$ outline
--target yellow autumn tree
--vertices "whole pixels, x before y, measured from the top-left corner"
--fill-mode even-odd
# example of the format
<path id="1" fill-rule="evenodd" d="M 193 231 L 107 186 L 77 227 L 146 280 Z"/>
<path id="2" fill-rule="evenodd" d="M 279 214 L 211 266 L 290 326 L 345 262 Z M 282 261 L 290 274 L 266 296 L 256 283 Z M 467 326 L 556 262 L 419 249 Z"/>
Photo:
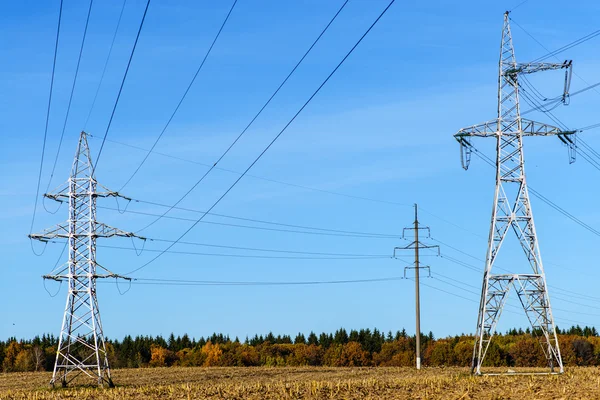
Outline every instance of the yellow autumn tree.
<path id="1" fill-rule="evenodd" d="M 11 372 L 15 370 L 15 364 L 18 354 L 23 350 L 23 346 L 19 343 L 15 341 L 10 342 L 5 351 L 5 356 L 2 365 L 2 370 L 5 372 Z"/>
<path id="2" fill-rule="evenodd" d="M 213 344 L 209 340 L 202 348 L 202 353 L 206 354 L 206 358 L 204 361 L 203 366 L 207 367 L 214 366 L 218 366 L 223 352 L 218 344 Z"/>
<path id="3" fill-rule="evenodd" d="M 473 354 L 474 340 L 461 340 L 454 346 L 453 353 L 455 365 L 461 366 L 463 367 L 470 366 L 472 361 Z"/>
<path id="4" fill-rule="evenodd" d="M 35 369 L 34 363 L 33 356 L 31 349 L 26 348 L 22 348 L 18 353 L 15 359 L 14 366 L 14 371 L 24 372 L 31 371 Z"/>
<path id="5" fill-rule="evenodd" d="M 352 341 L 343 345 L 340 362 L 342 366 L 366 366 L 370 365 L 369 353 L 362 349 L 361 343 L 356 342 Z"/>
<path id="6" fill-rule="evenodd" d="M 151 345 L 151 358 L 149 364 L 150 367 L 161 367 L 170 366 L 177 360 L 176 356 L 173 352 L 158 345 Z"/>

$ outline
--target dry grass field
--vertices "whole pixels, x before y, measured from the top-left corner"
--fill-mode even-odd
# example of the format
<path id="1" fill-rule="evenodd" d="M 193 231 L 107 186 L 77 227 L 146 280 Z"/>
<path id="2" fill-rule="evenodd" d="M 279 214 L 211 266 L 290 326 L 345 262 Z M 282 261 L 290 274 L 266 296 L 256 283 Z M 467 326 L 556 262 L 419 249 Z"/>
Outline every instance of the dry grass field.
<path id="1" fill-rule="evenodd" d="M 13 373 L 0 375 L 0 399 L 76 399 L 80 400 L 93 399 L 462 399 L 600 399 L 600 368 L 570 368 L 564 375 L 499 376 L 471 377 L 465 368 L 445 368 L 425 369 L 418 373 L 410 368 L 185 368 L 172 368 L 117 370 L 112 372 L 117 388 L 111 389 L 79 386 L 65 389 L 48 389 L 49 373 Z"/>

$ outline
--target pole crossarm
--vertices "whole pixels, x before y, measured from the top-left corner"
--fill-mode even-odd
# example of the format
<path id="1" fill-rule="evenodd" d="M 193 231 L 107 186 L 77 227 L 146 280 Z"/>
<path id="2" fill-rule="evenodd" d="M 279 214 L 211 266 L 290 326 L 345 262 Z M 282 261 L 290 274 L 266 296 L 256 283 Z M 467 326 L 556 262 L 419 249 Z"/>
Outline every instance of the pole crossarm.
<path id="1" fill-rule="evenodd" d="M 396 253 L 398 251 L 403 250 L 407 250 L 426 249 L 430 249 L 435 248 L 438 250 L 437 253 L 438 257 L 441 253 L 440 252 L 440 246 L 438 245 L 426 245 L 419 241 L 419 242 L 414 241 L 408 245 L 403 247 L 395 247 L 394 249 L 393 258 L 397 258 Z"/>
<path id="2" fill-rule="evenodd" d="M 429 239 L 430 235 L 430 228 L 428 227 L 422 227 L 418 226 L 420 227 L 407 227 L 403 228 L 402 238 L 405 239 L 406 239 L 406 231 L 420 231 L 422 230 L 427 231 L 427 236 Z"/>
<path id="3" fill-rule="evenodd" d="M 428 276 L 430 279 L 431 275 L 430 266 L 418 266 L 420 267 L 412 266 L 406 266 L 404 269 L 404 279 L 406 279 L 406 271 L 412 269 L 426 269 L 428 272 Z"/>

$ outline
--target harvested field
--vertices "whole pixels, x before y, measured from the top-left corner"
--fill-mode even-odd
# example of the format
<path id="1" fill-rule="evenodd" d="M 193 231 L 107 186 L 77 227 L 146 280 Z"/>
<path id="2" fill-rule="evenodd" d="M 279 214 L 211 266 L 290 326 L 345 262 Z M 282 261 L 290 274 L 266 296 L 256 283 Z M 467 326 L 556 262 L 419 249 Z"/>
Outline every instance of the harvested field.
<path id="1" fill-rule="evenodd" d="M 419 372 L 409 368 L 261 368 L 171 368 L 117 370 L 112 373 L 117 387 L 113 389 L 78 386 L 62 389 L 52 389 L 48 387 L 50 373 L 13 373 L 0 375 L 0 399 L 221 399 L 462 399 L 600 399 L 600 369 L 595 367 L 570 368 L 564 375 L 508 376 L 471 377 L 466 368 L 427 368 Z"/>

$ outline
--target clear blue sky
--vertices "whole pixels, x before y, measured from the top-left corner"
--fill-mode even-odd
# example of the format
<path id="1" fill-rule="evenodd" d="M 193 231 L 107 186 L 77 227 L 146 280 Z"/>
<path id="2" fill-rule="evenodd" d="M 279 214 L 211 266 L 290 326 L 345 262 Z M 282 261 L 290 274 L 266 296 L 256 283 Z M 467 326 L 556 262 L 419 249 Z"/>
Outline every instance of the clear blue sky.
<path id="1" fill-rule="evenodd" d="M 502 13 L 518 1 L 397 2 L 313 101 L 253 169 L 251 175 L 338 193 L 381 200 L 391 203 L 358 200 L 246 176 L 215 209 L 217 213 L 284 223 L 353 231 L 399 234 L 412 223 L 414 202 L 422 206 L 421 222 L 431 227 L 433 237 L 480 259 L 485 256 L 495 172 L 476 158 L 468 172 L 462 170 L 453 134 L 460 128 L 495 118 L 497 69 Z M 52 270 L 63 245 L 50 243 L 42 257 L 33 255 L 27 236 L 32 215 L 51 70 L 59 0 L 4 3 L 0 15 L 0 181 L 0 253 L 2 262 L 0 336 L 28 337 L 46 332 L 59 333 L 67 285 L 53 298 L 45 292 L 41 276 Z M 106 335 L 115 339 L 127 334 L 189 334 L 196 337 L 216 332 L 242 337 L 256 333 L 330 332 L 340 327 L 414 331 L 414 284 L 411 280 L 356 284 L 311 286 L 134 286 L 123 296 L 114 283 L 99 283 L 99 300 Z M 259 109 L 340 6 L 342 1 L 239 1 L 203 70 L 156 150 L 201 163 L 213 163 Z M 153 0 L 108 138 L 148 149 L 159 134 L 230 7 L 230 1 L 209 2 Z M 319 260 L 267 259 L 167 254 L 134 275 L 139 278 L 238 281 L 307 281 L 368 279 L 403 276 L 403 260 Z M 243 170 L 299 108 L 387 4 L 387 0 L 352 0 L 275 100 L 220 165 L 230 170 Z M 573 296 L 573 292 L 597 297 L 597 238 L 533 197 L 533 208 L 557 322 L 563 328 L 574 321 L 599 325 L 600 302 Z M 441 336 L 474 331 L 483 263 L 442 245 L 442 254 L 473 264 L 475 271 L 437 257 L 425 257 L 435 278 L 422 281 L 422 330 Z M 525 143 L 526 169 L 531 186 L 593 227 L 600 227 L 597 184 L 600 172 L 581 159 L 569 166 L 566 150 L 556 138 L 528 138 Z M 286 233 L 201 223 L 184 240 L 211 244 L 301 251 L 392 255 L 393 247 L 406 245 L 406 241 Z M 109 0 L 95 3 L 63 147 L 52 187 L 67 179 L 77 140 L 92 103 L 122 1 Z M 511 17 L 551 50 L 597 30 L 600 5 L 593 1 L 571 2 L 530 0 L 515 10 Z M 66 0 L 42 187 L 46 187 L 60 135 L 87 10 L 86 2 Z M 123 192 L 130 197 L 172 204 L 207 170 L 201 165 L 153 155 Z M 93 135 L 103 135 L 145 2 L 129 0 L 98 101 L 86 130 Z M 97 172 L 99 183 L 116 190 L 126 181 L 145 153 L 107 141 Z M 572 128 L 599 123 L 600 94 L 588 90 L 554 113 Z M 181 205 L 200 210 L 208 208 L 238 176 L 216 169 Z M 600 81 L 597 37 L 558 56 L 574 60 L 575 72 L 591 84 Z M 98 247 L 98 263 L 123 274 L 151 259 L 155 254 Z M 148 216 L 98 209 L 98 220 L 134 232 L 152 220 Z M 512 25 L 517 58 L 525 62 L 547 53 L 516 25 Z M 189 227 L 190 222 L 163 219 L 143 234 L 153 238 L 174 239 Z M 508 241 L 497 264 L 514 272 L 528 272 L 522 250 Z M 549 72 L 530 79 L 546 97 L 561 95 L 563 74 Z M 39 206 L 35 232 L 66 220 L 66 207 L 51 215 Z M 256 252 L 178 245 L 173 250 L 249 255 Z M 523 316 L 505 312 L 499 330 L 527 325 Z M 132 247 L 129 239 L 98 240 L 101 246 Z M 165 210 L 144 204 L 131 204 L 128 210 L 155 213 Z M 475 143 L 485 153 L 493 156 L 493 139 L 481 139 Z M 584 139 L 599 150 L 598 130 L 585 133 Z M 572 91 L 588 86 L 575 76 Z M 532 112 L 530 118 L 551 123 L 545 115 Z M 195 219 L 198 215 L 178 211 L 171 215 Z M 101 142 L 94 138 L 89 141 L 95 156 Z M 114 200 L 99 200 L 100 205 L 115 209 Z M 165 243 L 147 243 L 147 249 L 162 249 Z M 54 294 L 59 284 L 47 283 L 48 290 Z M 211 216 L 205 221 L 232 222 Z"/>

